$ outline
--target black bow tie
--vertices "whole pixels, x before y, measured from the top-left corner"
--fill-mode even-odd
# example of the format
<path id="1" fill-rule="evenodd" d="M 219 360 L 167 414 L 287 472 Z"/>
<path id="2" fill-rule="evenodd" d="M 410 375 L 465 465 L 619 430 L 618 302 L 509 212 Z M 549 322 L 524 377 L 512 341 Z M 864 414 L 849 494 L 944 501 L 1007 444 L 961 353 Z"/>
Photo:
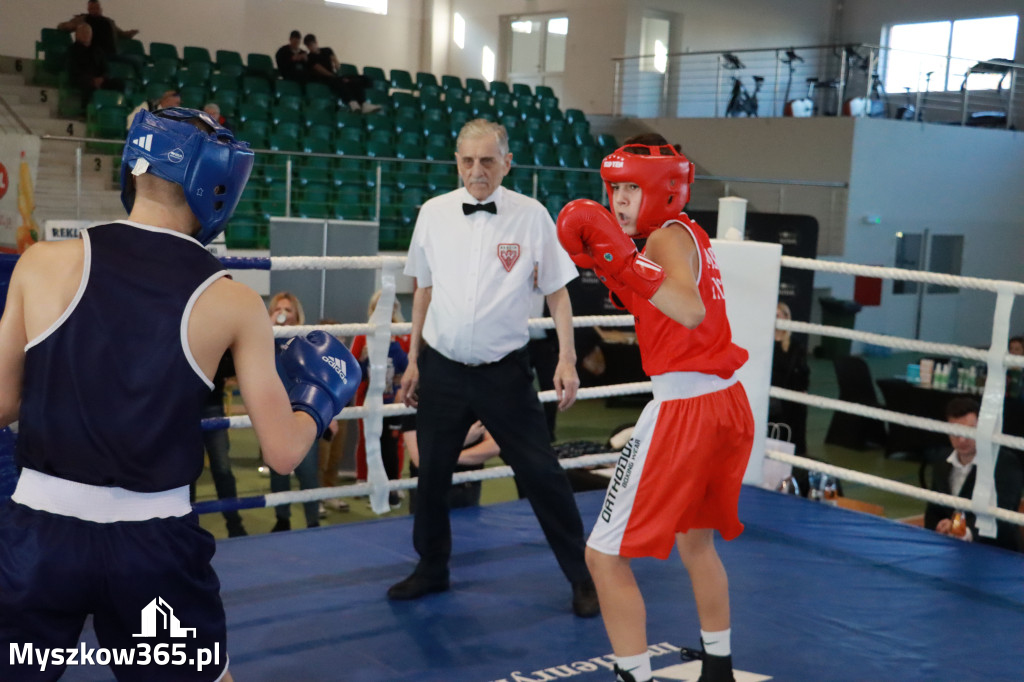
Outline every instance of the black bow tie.
<path id="1" fill-rule="evenodd" d="M 478 211 L 484 211 L 493 214 L 497 214 L 496 205 L 494 201 L 486 203 L 479 203 L 475 204 L 471 203 L 464 203 L 462 204 L 464 214 L 468 216 Z"/>

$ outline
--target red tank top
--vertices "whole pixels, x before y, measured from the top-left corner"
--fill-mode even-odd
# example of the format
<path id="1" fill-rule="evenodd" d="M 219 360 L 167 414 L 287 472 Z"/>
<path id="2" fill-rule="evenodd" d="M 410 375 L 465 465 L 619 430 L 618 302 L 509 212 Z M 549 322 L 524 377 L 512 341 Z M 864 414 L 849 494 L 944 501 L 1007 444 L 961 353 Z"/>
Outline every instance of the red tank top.
<path id="1" fill-rule="evenodd" d="M 702 228 L 682 213 L 676 221 L 690 232 L 699 251 L 700 265 L 698 289 L 706 311 L 703 321 L 695 329 L 691 330 L 666 316 L 648 301 L 634 299 L 632 306 L 644 371 L 649 377 L 675 371 L 699 372 L 728 378 L 749 359 L 747 351 L 732 342 L 730 325 L 726 315 L 724 288 L 710 240 Z"/>

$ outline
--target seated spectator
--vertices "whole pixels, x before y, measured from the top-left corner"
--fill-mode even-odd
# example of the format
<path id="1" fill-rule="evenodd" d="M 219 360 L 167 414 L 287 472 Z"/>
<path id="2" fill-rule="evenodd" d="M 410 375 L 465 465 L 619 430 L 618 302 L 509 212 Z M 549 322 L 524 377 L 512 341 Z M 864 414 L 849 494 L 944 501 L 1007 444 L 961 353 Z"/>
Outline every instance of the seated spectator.
<path id="1" fill-rule="evenodd" d="M 351 109 L 356 112 L 371 113 L 380 109 L 380 107 L 366 102 L 365 92 L 367 88 L 371 86 L 369 79 L 362 75 L 344 76 L 337 75 L 339 64 L 338 59 L 330 48 L 320 48 L 314 34 L 308 34 L 302 39 L 308 51 L 308 80 L 312 82 L 319 82 L 328 85 L 343 102 Z"/>
<path id="2" fill-rule="evenodd" d="M 484 468 L 484 463 L 494 457 L 500 455 L 500 448 L 480 421 L 476 421 L 469 428 L 454 472 L 478 470 Z M 462 483 L 453 484 L 449 492 L 449 508 L 455 508 L 476 506 L 480 504 L 482 481 L 471 481 Z M 402 434 L 405 450 L 410 456 L 410 477 L 418 476 L 419 453 L 416 437 L 416 415 L 405 415 L 402 419 Z M 410 493 L 410 513 L 415 512 L 415 488 Z"/>
<path id="3" fill-rule="evenodd" d="M 140 32 L 136 29 L 128 30 L 121 30 L 113 20 L 103 15 L 101 3 L 97 0 L 88 0 L 87 5 L 87 13 L 79 14 L 67 21 L 58 24 L 58 29 L 70 32 L 77 32 L 80 26 L 87 25 L 91 28 L 93 37 L 93 44 L 106 59 L 112 60 L 117 58 L 117 39 L 131 39 Z"/>
<path id="4" fill-rule="evenodd" d="M 1008 348 L 1008 353 L 1014 355 L 1024 355 L 1024 336 L 1016 336 L 1009 339 Z"/>
<path id="5" fill-rule="evenodd" d="M 203 111 L 209 114 L 222 126 L 230 130 L 233 128 L 232 124 L 223 116 L 219 105 L 213 102 L 209 102 L 204 106 Z"/>
<path id="6" fill-rule="evenodd" d="M 290 33 L 288 44 L 279 48 L 275 55 L 276 66 L 282 79 L 305 83 L 308 76 L 307 65 L 308 55 L 301 47 L 302 37 L 300 31 L 294 30 Z"/>
<path id="7" fill-rule="evenodd" d="M 134 108 L 126 117 L 126 128 L 130 128 L 135 117 L 142 110 L 153 111 L 168 108 L 181 106 L 181 100 L 180 93 L 175 90 L 168 90 L 163 93 L 159 99 L 153 102 L 144 101 Z"/>
<path id="8" fill-rule="evenodd" d="M 994 539 L 978 536 L 975 514 L 970 511 L 959 512 L 949 507 L 928 502 L 925 512 L 924 526 L 945 535 L 960 537 L 965 540 L 994 545 L 1021 552 L 1021 537 L 1016 525 L 997 520 L 997 535 Z M 948 458 L 934 463 L 931 490 L 970 499 L 973 494 L 977 470 L 974 461 L 977 452 L 974 439 L 949 435 L 953 450 Z M 998 454 L 994 471 L 997 506 L 1016 511 L 1020 503 L 1024 476 L 1019 452 L 1002 447 Z M 948 423 L 972 427 L 978 424 L 979 403 L 973 398 L 960 397 L 952 399 L 945 410 Z"/>
<path id="9" fill-rule="evenodd" d="M 808 391 L 810 370 L 807 362 L 807 352 L 803 344 L 792 337 L 792 333 L 787 330 L 776 329 L 771 380 L 772 385 L 790 390 L 804 392 Z M 795 454 L 803 456 L 806 452 L 806 433 L 807 405 L 771 398 L 769 406 L 769 422 L 786 424 L 790 427 L 792 441 L 795 447 Z M 777 319 L 792 320 L 792 314 L 787 304 L 779 302 L 777 306 Z"/>
<path id="10" fill-rule="evenodd" d="M 82 23 L 75 30 L 75 41 L 69 49 L 67 57 L 69 82 L 81 92 L 83 105 L 88 104 L 91 100 L 93 92 L 98 89 L 124 91 L 124 83 L 118 79 L 108 78 L 107 73 L 107 58 L 93 43 L 93 30 L 88 24 Z"/>

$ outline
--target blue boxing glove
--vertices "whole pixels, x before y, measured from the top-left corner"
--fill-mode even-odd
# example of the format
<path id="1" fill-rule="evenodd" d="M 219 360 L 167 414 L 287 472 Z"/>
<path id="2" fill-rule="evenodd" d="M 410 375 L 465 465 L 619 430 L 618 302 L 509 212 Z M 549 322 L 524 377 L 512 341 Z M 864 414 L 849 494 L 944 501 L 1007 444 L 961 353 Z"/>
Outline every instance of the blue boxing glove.
<path id="1" fill-rule="evenodd" d="M 313 331 L 303 337 L 294 337 L 278 356 L 278 369 L 288 394 L 293 411 L 304 411 L 313 418 L 317 426 L 317 439 L 321 436 L 335 416 L 350 402 L 360 383 L 362 373 L 359 364 L 344 345 L 336 338 L 322 331 Z"/>

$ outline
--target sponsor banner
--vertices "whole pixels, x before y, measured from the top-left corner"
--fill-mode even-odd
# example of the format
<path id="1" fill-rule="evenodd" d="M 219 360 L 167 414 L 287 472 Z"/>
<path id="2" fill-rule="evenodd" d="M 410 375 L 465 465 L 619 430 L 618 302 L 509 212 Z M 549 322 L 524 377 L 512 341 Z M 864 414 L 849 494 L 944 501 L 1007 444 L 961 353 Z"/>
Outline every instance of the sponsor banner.
<path id="1" fill-rule="evenodd" d="M 40 139 L 33 135 L 0 133 L 0 252 L 21 253 L 30 245 L 41 238 L 34 217 L 35 204 L 34 189 L 39 161 Z"/>

